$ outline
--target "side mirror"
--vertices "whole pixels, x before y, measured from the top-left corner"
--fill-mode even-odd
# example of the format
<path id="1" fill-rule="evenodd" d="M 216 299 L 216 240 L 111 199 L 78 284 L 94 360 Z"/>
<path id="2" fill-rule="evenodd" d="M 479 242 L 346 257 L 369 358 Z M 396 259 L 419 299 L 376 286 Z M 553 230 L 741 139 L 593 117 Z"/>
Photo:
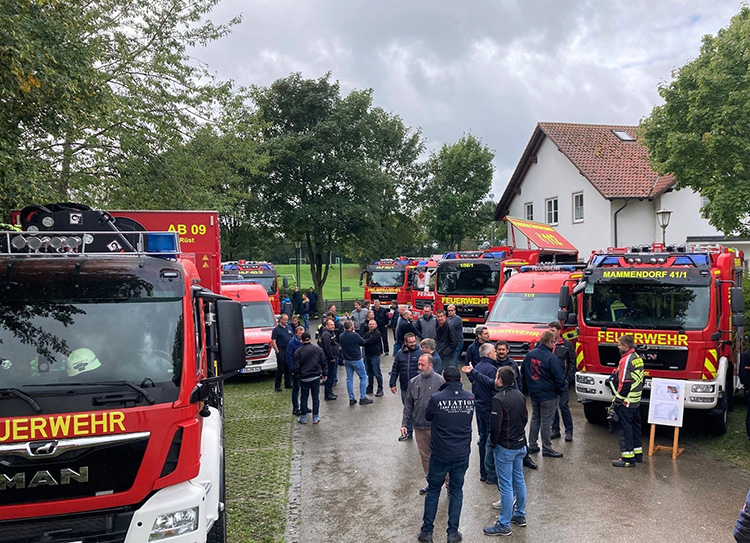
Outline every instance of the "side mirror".
<path id="1" fill-rule="evenodd" d="M 567 309 L 562 309 L 558 311 L 557 316 L 557 320 L 563 323 L 566 323 L 569 315 L 569 313 Z"/>
<path id="2" fill-rule="evenodd" d="M 221 373 L 225 374 L 240 370 L 246 366 L 245 354 L 244 333 L 242 310 L 240 303 L 229 300 L 216 300 L 216 321 L 219 343 L 218 362 Z"/>
<path id="3" fill-rule="evenodd" d="M 744 327 L 745 325 L 745 318 L 744 314 L 740 313 L 738 314 L 734 314 L 732 317 L 732 325 L 735 327 Z"/>
<path id="4" fill-rule="evenodd" d="M 282 283 L 284 289 L 288 289 L 289 285 L 289 282 L 287 277 L 283 277 Z"/>
<path id="5" fill-rule="evenodd" d="M 566 318 L 565 323 L 567 325 L 577 325 L 578 321 L 577 314 L 575 313 L 569 313 Z"/>
<path id="6" fill-rule="evenodd" d="M 568 285 L 564 285 L 560 287 L 559 300 L 559 308 L 571 308 L 570 290 Z"/>
<path id="7" fill-rule="evenodd" d="M 489 311 L 487 310 L 485 310 L 484 315 L 484 321 L 486 324 L 489 315 Z"/>
<path id="8" fill-rule="evenodd" d="M 731 311 L 734 313 L 740 313 L 744 312 L 744 293 L 742 287 L 733 287 L 730 289 L 731 303 Z"/>

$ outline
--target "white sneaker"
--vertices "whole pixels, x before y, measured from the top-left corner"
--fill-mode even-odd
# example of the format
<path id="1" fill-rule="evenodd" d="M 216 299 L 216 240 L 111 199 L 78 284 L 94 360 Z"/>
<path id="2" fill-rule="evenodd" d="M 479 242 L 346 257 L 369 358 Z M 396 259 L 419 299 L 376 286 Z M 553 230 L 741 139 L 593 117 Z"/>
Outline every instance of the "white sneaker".
<path id="1" fill-rule="evenodd" d="M 493 509 L 497 510 L 501 510 L 501 504 L 502 500 L 498 500 L 498 501 L 492 503 L 492 505 Z"/>

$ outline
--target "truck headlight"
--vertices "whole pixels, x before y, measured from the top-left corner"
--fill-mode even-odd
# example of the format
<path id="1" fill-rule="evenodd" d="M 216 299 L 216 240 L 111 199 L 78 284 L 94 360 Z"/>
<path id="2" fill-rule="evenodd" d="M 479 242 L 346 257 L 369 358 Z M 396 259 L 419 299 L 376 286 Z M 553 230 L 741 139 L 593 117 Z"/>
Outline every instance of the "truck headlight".
<path id="1" fill-rule="evenodd" d="M 590 385 L 594 385 L 595 381 L 594 377 L 585 375 L 576 375 L 576 380 L 578 383 Z"/>
<path id="2" fill-rule="evenodd" d="M 692 384 L 691 387 L 691 393 L 715 393 L 715 384 Z"/>
<path id="3" fill-rule="evenodd" d="M 149 541 L 160 541 L 197 530 L 198 526 L 198 507 L 187 509 L 160 515 L 155 520 L 149 537 Z"/>

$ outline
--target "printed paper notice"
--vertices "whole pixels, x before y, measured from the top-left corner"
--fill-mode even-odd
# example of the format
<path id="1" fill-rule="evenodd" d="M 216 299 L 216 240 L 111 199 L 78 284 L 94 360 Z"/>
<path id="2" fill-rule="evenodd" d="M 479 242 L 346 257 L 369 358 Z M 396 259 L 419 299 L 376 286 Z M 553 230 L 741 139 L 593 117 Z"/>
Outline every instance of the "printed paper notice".
<path id="1" fill-rule="evenodd" d="M 683 422 L 685 385 L 685 381 L 669 379 L 653 378 L 651 381 L 651 392 L 648 417 L 648 423 L 653 424 L 677 427 L 681 427 Z"/>

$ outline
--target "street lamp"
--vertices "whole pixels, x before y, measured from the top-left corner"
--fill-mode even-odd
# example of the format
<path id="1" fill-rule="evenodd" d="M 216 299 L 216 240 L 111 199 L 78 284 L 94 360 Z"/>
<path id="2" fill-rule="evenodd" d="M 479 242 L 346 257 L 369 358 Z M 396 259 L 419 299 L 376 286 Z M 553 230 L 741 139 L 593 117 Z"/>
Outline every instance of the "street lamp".
<path id="1" fill-rule="evenodd" d="M 656 211 L 658 222 L 662 230 L 662 244 L 665 244 L 665 233 L 670 221 L 670 219 L 672 212 L 671 210 L 661 209 L 658 211 Z"/>
<path id="2" fill-rule="evenodd" d="M 296 281 L 298 288 L 300 285 L 300 269 L 301 249 L 302 241 L 298 239 L 294 241 L 295 250 L 296 270 Z"/>

